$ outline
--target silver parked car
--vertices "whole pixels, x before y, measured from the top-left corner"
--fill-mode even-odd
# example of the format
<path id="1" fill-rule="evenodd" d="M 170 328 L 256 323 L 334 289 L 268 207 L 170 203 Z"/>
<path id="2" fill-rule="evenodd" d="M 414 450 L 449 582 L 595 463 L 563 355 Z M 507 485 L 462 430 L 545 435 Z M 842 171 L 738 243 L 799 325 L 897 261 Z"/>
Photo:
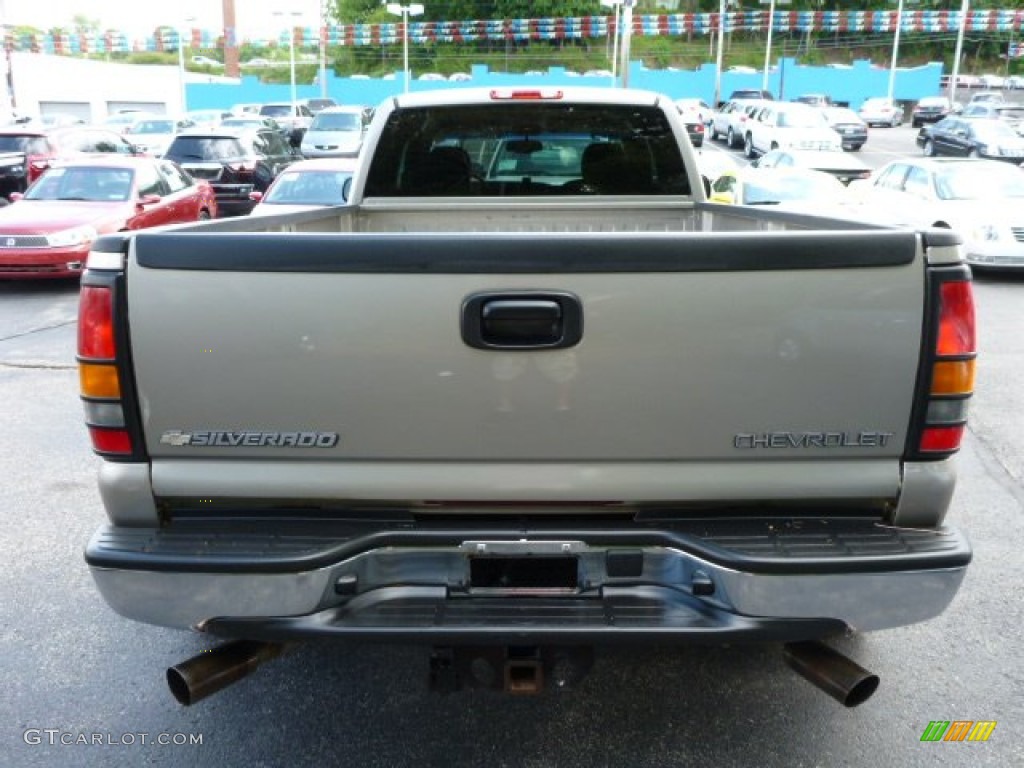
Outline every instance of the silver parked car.
<path id="1" fill-rule="evenodd" d="M 365 127 L 365 109 L 361 106 L 343 106 L 326 108 L 316 114 L 310 126 L 303 137 L 300 148 L 301 154 L 306 158 L 335 157 L 355 157 L 361 148 Z"/>

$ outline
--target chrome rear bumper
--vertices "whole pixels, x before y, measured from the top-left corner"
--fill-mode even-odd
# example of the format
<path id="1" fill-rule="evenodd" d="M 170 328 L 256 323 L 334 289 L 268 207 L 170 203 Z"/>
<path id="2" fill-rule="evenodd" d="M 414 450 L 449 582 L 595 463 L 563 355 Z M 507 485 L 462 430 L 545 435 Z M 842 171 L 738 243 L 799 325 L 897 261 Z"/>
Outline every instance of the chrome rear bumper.
<path id="1" fill-rule="evenodd" d="M 525 642 L 639 640 L 719 641 L 732 637 L 789 640 L 817 637 L 847 627 L 870 631 L 920 622 L 940 614 L 955 596 L 972 555 L 967 541 L 952 528 L 929 531 L 885 528 L 868 521 L 798 521 L 617 528 L 589 526 L 518 529 L 447 526 L 306 535 L 248 527 L 240 531 L 205 526 L 175 531 L 104 527 L 92 539 L 85 555 L 103 597 L 121 615 L 147 623 L 208 630 L 225 636 L 278 640 L 324 635 L 410 639 L 438 642 L 518 639 Z"/>

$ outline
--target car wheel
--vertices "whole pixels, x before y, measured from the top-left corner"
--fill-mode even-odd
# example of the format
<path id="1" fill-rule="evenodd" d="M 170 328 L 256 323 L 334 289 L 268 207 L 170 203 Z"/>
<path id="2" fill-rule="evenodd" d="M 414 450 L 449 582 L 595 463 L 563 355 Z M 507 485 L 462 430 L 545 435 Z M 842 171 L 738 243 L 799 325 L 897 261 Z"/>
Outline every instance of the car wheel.
<path id="1" fill-rule="evenodd" d="M 922 123 L 918 121 L 912 121 L 912 127 L 916 129 L 922 127 Z"/>
<path id="2" fill-rule="evenodd" d="M 967 152 L 967 157 L 975 159 L 980 158 L 980 154 L 977 148 L 972 148 Z"/>
<path id="3" fill-rule="evenodd" d="M 773 141 L 770 146 L 770 150 L 774 151 L 778 149 L 779 147 L 778 143 Z"/>
<path id="4" fill-rule="evenodd" d="M 930 157 L 936 157 L 936 152 L 935 147 L 933 141 L 930 139 L 926 139 L 923 146 L 923 152 L 925 156 Z"/>
<path id="5" fill-rule="evenodd" d="M 862 144 L 853 144 L 855 145 L 851 145 L 850 150 L 853 151 L 860 151 Z"/>
<path id="6" fill-rule="evenodd" d="M 211 216 L 209 210 L 204 208 L 200 210 L 197 219 L 199 221 L 206 221 L 211 219 Z"/>
<path id="7" fill-rule="evenodd" d="M 748 133 L 745 138 L 744 145 L 744 152 L 745 156 L 749 159 L 754 159 L 756 156 L 756 154 L 752 140 L 752 136 Z"/>
<path id="8" fill-rule="evenodd" d="M 731 126 L 727 130 L 726 143 L 729 148 L 735 148 L 738 144 L 734 131 Z"/>

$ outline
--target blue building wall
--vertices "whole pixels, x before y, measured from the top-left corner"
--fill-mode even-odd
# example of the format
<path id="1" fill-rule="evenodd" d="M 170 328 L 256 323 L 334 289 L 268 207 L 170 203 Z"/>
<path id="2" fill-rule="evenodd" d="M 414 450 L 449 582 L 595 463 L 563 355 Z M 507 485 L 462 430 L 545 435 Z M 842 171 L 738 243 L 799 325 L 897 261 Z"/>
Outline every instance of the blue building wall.
<path id="1" fill-rule="evenodd" d="M 887 95 L 890 69 L 875 66 L 869 61 L 857 61 L 849 68 L 814 67 L 797 64 L 795 60 L 783 58 L 769 75 L 768 88 L 780 99 L 791 100 L 804 93 L 827 93 L 836 101 L 847 102 L 855 109 L 867 98 Z M 237 103 L 287 101 L 292 97 L 290 84 L 263 84 L 257 77 L 244 76 L 239 83 L 196 83 L 187 85 L 188 109 L 228 108 Z M 411 80 L 410 91 L 466 87 L 503 87 L 529 85 L 561 86 L 582 85 L 613 85 L 611 78 L 582 77 L 569 74 L 563 67 L 551 67 L 545 74 L 531 75 L 492 72 L 485 65 L 473 65 L 471 80 L 460 82 Z M 711 104 L 715 94 L 715 64 L 708 63 L 693 71 L 648 70 L 638 62 L 632 62 L 629 77 L 630 87 L 662 92 L 673 98 L 699 97 Z M 404 90 L 404 77 L 401 71 L 388 78 L 370 79 L 339 77 L 328 71 L 328 95 L 341 104 L 375 105 Z M 917 68 L 896 70 L 894 97 L 898 100 L 912 102 L 922 97 L 939 94 L 942 63 L 937 62 Z M 761 73 L 725 72 L 722 77 L 720 97 L 725 98 L 735 89 L 762 87 Z M 322 93 L 319 84 L 297 84 L 298 99 L 319 97 Z"/>

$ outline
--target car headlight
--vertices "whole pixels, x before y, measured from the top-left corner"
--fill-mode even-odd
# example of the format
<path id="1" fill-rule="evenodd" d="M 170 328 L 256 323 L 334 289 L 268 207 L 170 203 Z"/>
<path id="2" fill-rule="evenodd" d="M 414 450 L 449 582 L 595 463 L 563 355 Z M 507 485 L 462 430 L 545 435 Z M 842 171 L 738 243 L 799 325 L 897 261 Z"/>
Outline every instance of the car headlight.
<path id="1" fill-rule="evenodd" d="M 999 239 L 1000 235 L 998 228 L 990 224 L 977 226 L 973 232 L 973 239 L 980 241 L 995 241 Z"/>
<path id="2" fill-rule="evenodd" d="M 50 247 L 65 247 L 78 245 L 91 242 L 97 238 L 98 234 L 95 228 L 91 226 L 85 225 L 61 231 L 47 235 L 47 242 Z"/>

